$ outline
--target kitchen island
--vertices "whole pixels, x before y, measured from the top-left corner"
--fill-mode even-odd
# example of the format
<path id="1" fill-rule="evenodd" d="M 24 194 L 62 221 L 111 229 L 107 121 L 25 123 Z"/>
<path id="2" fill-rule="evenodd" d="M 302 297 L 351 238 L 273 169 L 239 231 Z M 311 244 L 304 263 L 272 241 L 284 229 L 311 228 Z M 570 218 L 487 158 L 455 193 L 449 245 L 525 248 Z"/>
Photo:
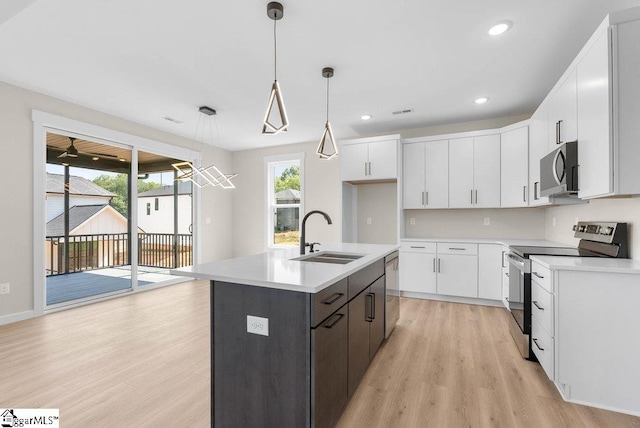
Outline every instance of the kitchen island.
<path id="1" fill-rule="evenodd" d="M 280 250 L 177 269 L 172 274 L 211 280 L 211 319 L 212 425 L 222 426 L 263 427 L 333 426 L 356 389 L 384 337 L 385 307 L 385 258 L 398 250 L 396 245 L 341 244 L 323 244 L 322 251 L 307 255 L 304 259 L 321 255 L 336 255 L 309 261 L 301 260 L 297 250 Z"/>

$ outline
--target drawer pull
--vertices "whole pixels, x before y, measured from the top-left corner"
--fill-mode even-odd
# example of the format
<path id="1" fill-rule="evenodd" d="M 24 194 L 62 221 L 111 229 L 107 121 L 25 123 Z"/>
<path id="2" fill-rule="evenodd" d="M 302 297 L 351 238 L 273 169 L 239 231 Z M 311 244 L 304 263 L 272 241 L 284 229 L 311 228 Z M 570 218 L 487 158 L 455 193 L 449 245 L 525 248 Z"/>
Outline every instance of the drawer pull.
<path id="1" fill-rule="evenodd" d="M 507 272 L 504 274 L 508 277 L 509 277 L 509 273 Z"/>
<path id="2" fill-rule="evenodd" d="M 435 274 L 436 270 L 436 258 L 433 258 L 433 271 Z"/>
<path id="3" fill-rule="evenodd" d="M 410 248 L 420 249 L 424 249 L 427 247 L 423 246 L 410 246 Z"/>
<path id="4" fill-rule="evenodd" d="M 541 348 L 536 338 L 534 338 L 532 339 L 537 348 L 541 351 L 544 351 L 544 348 Z"/>
<path id="5" fill-rule="evenodd" d="M 454 250 L 465 251 L 466 249 L 467 248 L 452 247 L 447 248 L 450 250 Z"/>
<path id="6" fill-rule="evenodd" d="M 508 302 L 510 302 L 509 297 L 505 297 L 505 300 Z"/>
<path id="7" fill-rule="evenodd" d="M 539 305 L 537 301 L 532 301 L 532 302 L 539 310 L 544 311 L 544 308 Z"/>
<path id="8" fill-rule="evenodd" d="M 335 314 L 336 318 L 333 322 L 329 324 L 330 323 L 325 324 L 324 327 L 330 329 L 334 327 L 344 316 L 344 314 Z"/>
<path id="9" fill-rule="evenodd" d="M 344 293 L 335 293 L 329 298 L 322 302 L 323 303 L 326 305 L 330 305 L 334 303 L 339 300 L 343 295 L 344 297 Z"/>
<path id="10" fill-rule="evenodd" d="M 532 272 L 532 274 L 541 279 L 542 279 L 544 278 L 545 277 L 540 275 L 536 272 Z"/>

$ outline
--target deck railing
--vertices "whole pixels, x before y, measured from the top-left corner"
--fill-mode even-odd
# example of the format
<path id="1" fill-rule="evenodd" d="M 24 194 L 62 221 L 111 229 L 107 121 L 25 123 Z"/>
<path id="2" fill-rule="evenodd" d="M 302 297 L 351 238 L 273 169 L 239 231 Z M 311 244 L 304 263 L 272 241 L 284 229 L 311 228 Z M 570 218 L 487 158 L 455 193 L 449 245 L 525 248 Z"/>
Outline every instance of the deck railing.
<path id="1" fill-rule="evenodd" d="M 65 257 L 67 247 L 64 236 L 46 236 L 46 276 L 52 276 L 68 273 L 130 265 L 129 244 L 129 236 L 125 233 L 118 234 L 98 234 L 69 236 L 69 254 Z M 138 264 L 142 266 L 165 268 L 174 268 L 192 265 L 192 234 L 160 234 L 138 233 Z M 66 265 L 66 258 L 69 262 L 68 271 Z"/>

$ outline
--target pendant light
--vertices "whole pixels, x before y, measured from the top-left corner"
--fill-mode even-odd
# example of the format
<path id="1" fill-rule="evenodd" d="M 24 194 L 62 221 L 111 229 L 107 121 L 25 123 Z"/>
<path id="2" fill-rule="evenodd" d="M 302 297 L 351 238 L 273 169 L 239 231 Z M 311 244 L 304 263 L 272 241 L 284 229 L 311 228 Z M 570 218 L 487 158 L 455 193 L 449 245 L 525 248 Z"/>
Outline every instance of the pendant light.
<path id="1" fill-rule="evenodd" d="M 201 188 L 208 186 L 214 187 L 219 186 L 225 189 L 231 189 L 236 187 L 230 180 L 238 175 L 236 174 L 224 174 L 214 165 L 204 168 L 198 168 L 190 162 L 186 161 L 184 162 L 172 163 L 172 167 L 178 172 L 175 181 L 184 181 L 188 180 L 198 187 Z M 211 136 L 213 138 L 212 116 L 216 115 L 216 110 L 206 106 L 200 106 L 199 111 L 208 117 Z M 202 120 L 202 130 L 199 139 L 198 136 L 201 121 L 200 117 L 196 126 L 196 136 L 194 140 L 201 140 L 201 153 L 204 142 L 205 124 Z"/>
<path id="2" fill-rule="evenodd" d="M 326 101 L 327 113 L 325 128 L 316 151 L 321 159 L 329 159 L 337 155 L 338 151 L 335 140 L 329 120 L 329 80 L 334 74 L 334 69 L 330 67 L 326 67 L 322 69 L 322 76 L 327 79 Z"/>
<path id="3" fill-rule="evenodd" d="M 262 134 L 269 135 L 274 135 L 287 130 L 289 123 L 284 104 L 279 84 L 277 80 L 277 38 L 276 25 L 277 21 L 283 18 L 283 4 L 276 2 L 270 2 L 267 6 L 267 16 L 274 21 L 274 82 L 271 90 L 267 109 L 263 123 Z M 279 114 L 280 126 L 274 124 L 271 120 L 271 116 L 274 109 L 274 104 L 277 105 L 277 109 Z"/>

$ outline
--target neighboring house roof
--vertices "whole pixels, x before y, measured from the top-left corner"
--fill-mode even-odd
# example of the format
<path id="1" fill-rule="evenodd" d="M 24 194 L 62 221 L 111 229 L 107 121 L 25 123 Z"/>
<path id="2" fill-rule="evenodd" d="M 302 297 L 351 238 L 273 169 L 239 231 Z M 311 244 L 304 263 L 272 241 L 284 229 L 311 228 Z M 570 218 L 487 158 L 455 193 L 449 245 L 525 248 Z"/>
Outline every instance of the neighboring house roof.
<path id="1" fill-rule="evenodd" d="M 279 192 L 275 193 L 275 199 L 280 200 L 300 200 L 300 192 L 299 190 L 291 189 L 286 189 Z"/>
<path id="2" fill-rule="evenodd" d="M 69 209 L 69 228 L 70 232 L 77 228 L 89 219 L 110 205 L 105 204 L 103 205 L 92 205 L 74 206 Z M 46 236 L 64 236 L 64 213 L 63 213 L 46 223 Z"/>
<path id="3" fill-rule="evenodd" d="M 101 196 L 112 197 L 117 196 L 87 179 L 77 176 L 70 176 L 69 179 L 70 194 L 79 195 Z M 64 175 L 58 174 L 47 173 L 46 184 L 46 193 L 53 194 L 64 194 Z"/>
<path id="4" fill-rule="evenodd" d="M 162 187 L 144 192 L 138 194 L 138 197 L 148 197 L 171 196 L 174 194 L 174 186 L 172 185 L 162 186 Z M 191 194 L 192 192 L 191 182 L 187 181 L 178 181 L 178 194 L 180 195 Z"/>

